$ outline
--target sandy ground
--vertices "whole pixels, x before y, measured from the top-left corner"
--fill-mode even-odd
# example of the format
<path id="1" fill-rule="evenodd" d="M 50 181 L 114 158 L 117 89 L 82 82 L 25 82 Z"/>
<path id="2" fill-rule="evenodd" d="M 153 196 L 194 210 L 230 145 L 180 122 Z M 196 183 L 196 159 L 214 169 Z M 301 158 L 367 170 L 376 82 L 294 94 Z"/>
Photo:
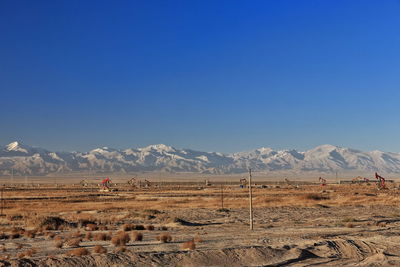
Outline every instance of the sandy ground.
<path id="1" fill-rule="evenodd" d="M 9 188 L 4 193 L 6 201 L 5 217 L 1 217 L 1 232 L 10 233 L 13 226 L 26 229 L 37 229 L 41 220 L 49 216 L 57 216 L 69 222 L 78 222 L 83 219 L 91 221 L 100 226 L 106 226 L 107 230 L 88 231 L 81 225 L 55 230 L 38 230 L 34 239 L 23 234 L 18 238 L 0 238 L 1 256 L 0 266 L 282 266 L 400 266 L 400 196 L 394 185 L 390 190 L 379 191 L 372 185 L 337 185 L 327 186 L 313 185 L 261 188 L 254 190 L 254 231 L 249 230 L 249 212 L 247 208 L 247 188 L 241 189 L 237 186 L 224 187 L 224 209 L 222 209 L 220 186 L 200 188 L 171 185 L 165 188 L 133 189 L 119 188 L 119 191 L 99 194 L 97 188 Z M 155 230 L 139 230 L 143 235 L 143 241 L 131 241 L 126 244 L 126 252 L 121 252 L 109 241 L 95 241 L 84 237 L 89 232 L 95 234 L 100 232 L 114 235 L 123 229 L 124 224 L 152 225 Z M 55 248 L 55 237 L 60 236 L 65 240 L 78 231 L 83 236 L 79 246 L 88 249 L 90 256 L 66 256 L 68 252 L 75 248 L 65 245 L 61 248 Z M 184 250 L 181 244 L 195 238 L 195 250 Z M 170 243 L 161 243 L 156 236 L 167 233 L 173 237 Z M 101 245 L 107 249 L 107 254 L 94 253 L 94 245 Z M 36 251 L 31 255 L 19 255 L 32 248 Z M 126 231 L 130 236 L 133 231 Z"/>

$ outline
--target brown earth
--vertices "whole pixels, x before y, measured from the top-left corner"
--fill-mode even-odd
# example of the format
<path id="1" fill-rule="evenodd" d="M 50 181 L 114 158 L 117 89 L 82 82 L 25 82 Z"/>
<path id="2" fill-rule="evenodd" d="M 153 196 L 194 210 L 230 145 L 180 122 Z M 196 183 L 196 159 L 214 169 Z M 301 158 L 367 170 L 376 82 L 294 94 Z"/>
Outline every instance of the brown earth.
<path id="1" fill-rule="evenodd" d="M 28 187 L 21 186 L 7 187 L 4 191 L 6 217 L 0 217 L 0 266 L 315 266 L 400 266 L 400 197 L 396 185 L 392 184 L 389 190 L 377 190 L 375 184 L 351 185 L 271 185 L 254 189 L 254 231 L 249 230 L 248 189 L 232 184 L 219 184 L 208 187 L 190 184 L 167 183 L 162 186 L 141 189 L 129 187 L 121 184 L 114 187 L 119 191 L 101 192 L 93 185 L 85 187 L 71 185 Z M 94 237 L 99 234 L 114 236 L 125 229 L 131 240 L 122 248 L 114 246 L 109 239 L 101 240 Z M 85 249 L 90 255 L 76 256 L 66 255 L 77 247 L 69 245 L 78 238 L 82 239 L 77 246 Z M 182 244 L 193 239 L 195 243 L 195 250 L 182 249 Z M 172 238 L 171 242 L 162 243 L 157 238 L 160 234 L 169 234 Z M 143 241 L 134 241 L 132 232 L 143 234 Z M 107 250 L 106 254 L 94 253 L 98 244 Z M 55 242 L 63 242 L 61 249 L 56 247 Z"/>

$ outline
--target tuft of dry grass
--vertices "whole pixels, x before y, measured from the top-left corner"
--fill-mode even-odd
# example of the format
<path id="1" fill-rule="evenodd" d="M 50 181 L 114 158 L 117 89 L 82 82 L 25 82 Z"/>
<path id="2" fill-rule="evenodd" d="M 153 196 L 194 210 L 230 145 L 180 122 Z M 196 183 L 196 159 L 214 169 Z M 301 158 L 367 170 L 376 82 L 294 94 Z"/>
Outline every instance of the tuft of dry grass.
<path id="1" fill-rule="evenodd" d="M 93 235 L 93 240 L 96 241 L 104 241 L 111 240 L 111 238 L 110 234 L 104 233 L 97 233 Z"/>
<path id="2" fill-rule="evenodd" d="M 62 248 L 64 243 L 64 242 L 60 240 L 56 240 L 54 243 L 54 246 L 57 248 Z"/>
<path id="3" fill-rule="evenodd" d="M 318 201 L 323 200 L 327 200 L 330 198 L 327 196 L 325 196 L 321 194 L 315 193 L 309 193 L 304 196 L 304 198 L 307 200 L 314 200 Z"/>
<path id="4" fill-rule="evenodd" d="M 66 253 L 66 255 L 71 256 L 81 256 L 88 255 L 90 254 L 88 250 L 85 248 L 78 248 L 71 250 Z"/>
<path id="5" fill-rule="evenodd" d="M 130 238 L 128 234 L 124 232 L 119 232 L 114 236 L 112 237 L 111 242 L 114 246 L 125 246 L 130 240 Z"/>
<path id="6" fill-rule="evenodd" d="M 45 236 L 49 239 L 54 239 L 56 235 L 55 233 L 51 232 L 45 232 Z"/>
<path id="7" fill-rule="evenodd" d="M 115 251 L 117 253 L 121 253 L 126 251 L 126 247 L 124 246 L 120 246 L 116 248 Z"/>
<path id="8" fill-rule="evenodd" d="M 168 233 L 164 233 L 159 235 L 155 238 L 159 241 L 163 243 L 168 243 L 172 241 L 172 238 L 170 234 Z"/>
<path id="9" fill-rule="evenodd" d="M 201 236 L 200 235 L 196 235 L 193 239 L 196 243 L 200 243 L 204 241 L 203 240 Z"/>
<path id="10" fill-rule="evenodd" d="M 143 239 L 143 234 L 139 232 L 135 231 L 133 232 L 132 233 L 132 240 L 135 241 L 142 241 Z"/>
<path id="11" fill-rule="evenodd" d="M 66 245 L 70 247 L 79 247 L 80 243 L 83 240 L 80 238 L 73 238 L 71 239 L 70 239 L 66 241 Z"/>
<path id="12" fill-rule="evenodd" d="M 135 230 L 145 230 L 145 227 L 142 225 L 136 225 L 135 228 Z"/>
<path id="13" fill-rule="evenodd" d="M 196 247 L 194 240 L 192 238 L 192 240 L 182 243 L 181 248 L 187 250 L 194 250 Z"/>
<path id="14" fill-rule="evenodd" d="M 36 235 L 37 231 L 35 230 L 26 230 L 28 231 L 24 231 L 23 235 L 28 238 L 34 238 Z"/>
<path id="15" fill-rule="evenodd" d="M 85 228 L 86 231 L 94 231 L 98 230 L 99 227 L 95 224 L 90 224 L 92 223 L 88 224 L 87 224 Z"/>
<path id="16" fill-rule="evenodd" d="M 91 232 L 87 232 L 85 235 L 85 240 L 91 241 L 89 240 L 91 240 L 93 236 Z"/>
<path id="17" fill-rule="evenodd" d="M 103 254 L 107 253 L 107 249 L 104 247 L 100 245 L 96 245 L 93 249 L 94 252 L 99 254 Z"/>
<path id="18" fill-rule="evenodd" d="M 145 229 L 149 231 L 152 231 L 156 228 L 152 225 L 147 225 L 146 224 Z"/>
<path id="19" fill-rule="evenodd" d="M 59 217 L 46 217 L 44 218 L 40 218 L 39 227 L 43 229 L 44 230 L 60 230 L 67 226 L 71 226 L 71 224 L 63 219 Z"/>
<path id="20" fill-rule="evenodd" d="M 83 234 L 79 231 L 77 231 L 70 234 L 71 239 L 72 238 L 82 238 L 83 236 Z"/>
<path id="21" fill-rule="evenodd" d="M 32 256 L 32 255 L 36 253 L 36 250 L 34 249 L 29 249 L 25 251 L 18 254 L 17 256 L 19 259 L 24 258 L 28 258 Z"/>
<path id="22" fill-rule="evenodd" d="M 131 231 L 135 229 L 137 227 L 133 224 L 124 224 L 122 227 L 123 231 Z"/>

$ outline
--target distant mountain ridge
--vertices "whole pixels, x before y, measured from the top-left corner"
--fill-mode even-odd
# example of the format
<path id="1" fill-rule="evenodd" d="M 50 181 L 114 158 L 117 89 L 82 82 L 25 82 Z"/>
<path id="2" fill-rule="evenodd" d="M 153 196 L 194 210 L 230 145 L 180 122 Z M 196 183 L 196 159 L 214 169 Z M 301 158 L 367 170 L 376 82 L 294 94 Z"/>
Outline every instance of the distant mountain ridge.
<path id="1" fill-rule="evenodd" d="M 328 145 L 322 145 L 304 152 L 293 150 L 274 150 L 270 148 L 261 148 L 249 151 L 230 154 L 225 154 L 214 152 L 204 152 L 187 149 L 178 149 L 163 144 L 153 145 L 141 148 L 132 148 L 121 150 L 105 147 L 94 149 L 88 152 L 54 152 L 41 148 L 24 145 L 18 142 L 13 142 L 0 148 L 0 175 L 9 175 L 12 171 L 18 175 L 44 175 L 54 173 L 64 173 L 85 171 L 100 172 L 149 172 L 153 171 L 202 173 L 219 174 L 244 173 L 250 168 L 255 171 L 266 171 L 270 172 L 292 170 L 300 172 L 319 171 L 317 172 L 356 171 L 371 172 L 378 171 L 386 173 L 400 173 L 400 153 L 394 153 L 378 151 L 363 152 L 358 150 Z"/>

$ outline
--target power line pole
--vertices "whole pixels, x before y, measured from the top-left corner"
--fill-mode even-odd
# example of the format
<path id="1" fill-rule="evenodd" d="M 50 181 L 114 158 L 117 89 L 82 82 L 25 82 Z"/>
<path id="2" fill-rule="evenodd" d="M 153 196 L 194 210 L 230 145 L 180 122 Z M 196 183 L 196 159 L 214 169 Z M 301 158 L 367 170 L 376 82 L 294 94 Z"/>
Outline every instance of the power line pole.
<path id="1" fill-rule="evenodd" d="M 221 183 L 221 209 L 224 209 L 224 201 L 223 190 L 223 186 Z"/>
<path id="2" fill-rule="evenodd" d="M 1 188 L 0 197 L 0 216 L 5 216 L 3 212 L 4 206 L 3 192 L 4 190 L 5 185 L 4 184 Z"/>
<path id="3" fill-rule="evenodd" d="M 250 230 L 253 230 L 253 212 L 252 195 L 252 184 L 251 180 L 252 176 L 251 174 L 251 170 L 249 167 L 249 208 L 250 224 Z"/>

